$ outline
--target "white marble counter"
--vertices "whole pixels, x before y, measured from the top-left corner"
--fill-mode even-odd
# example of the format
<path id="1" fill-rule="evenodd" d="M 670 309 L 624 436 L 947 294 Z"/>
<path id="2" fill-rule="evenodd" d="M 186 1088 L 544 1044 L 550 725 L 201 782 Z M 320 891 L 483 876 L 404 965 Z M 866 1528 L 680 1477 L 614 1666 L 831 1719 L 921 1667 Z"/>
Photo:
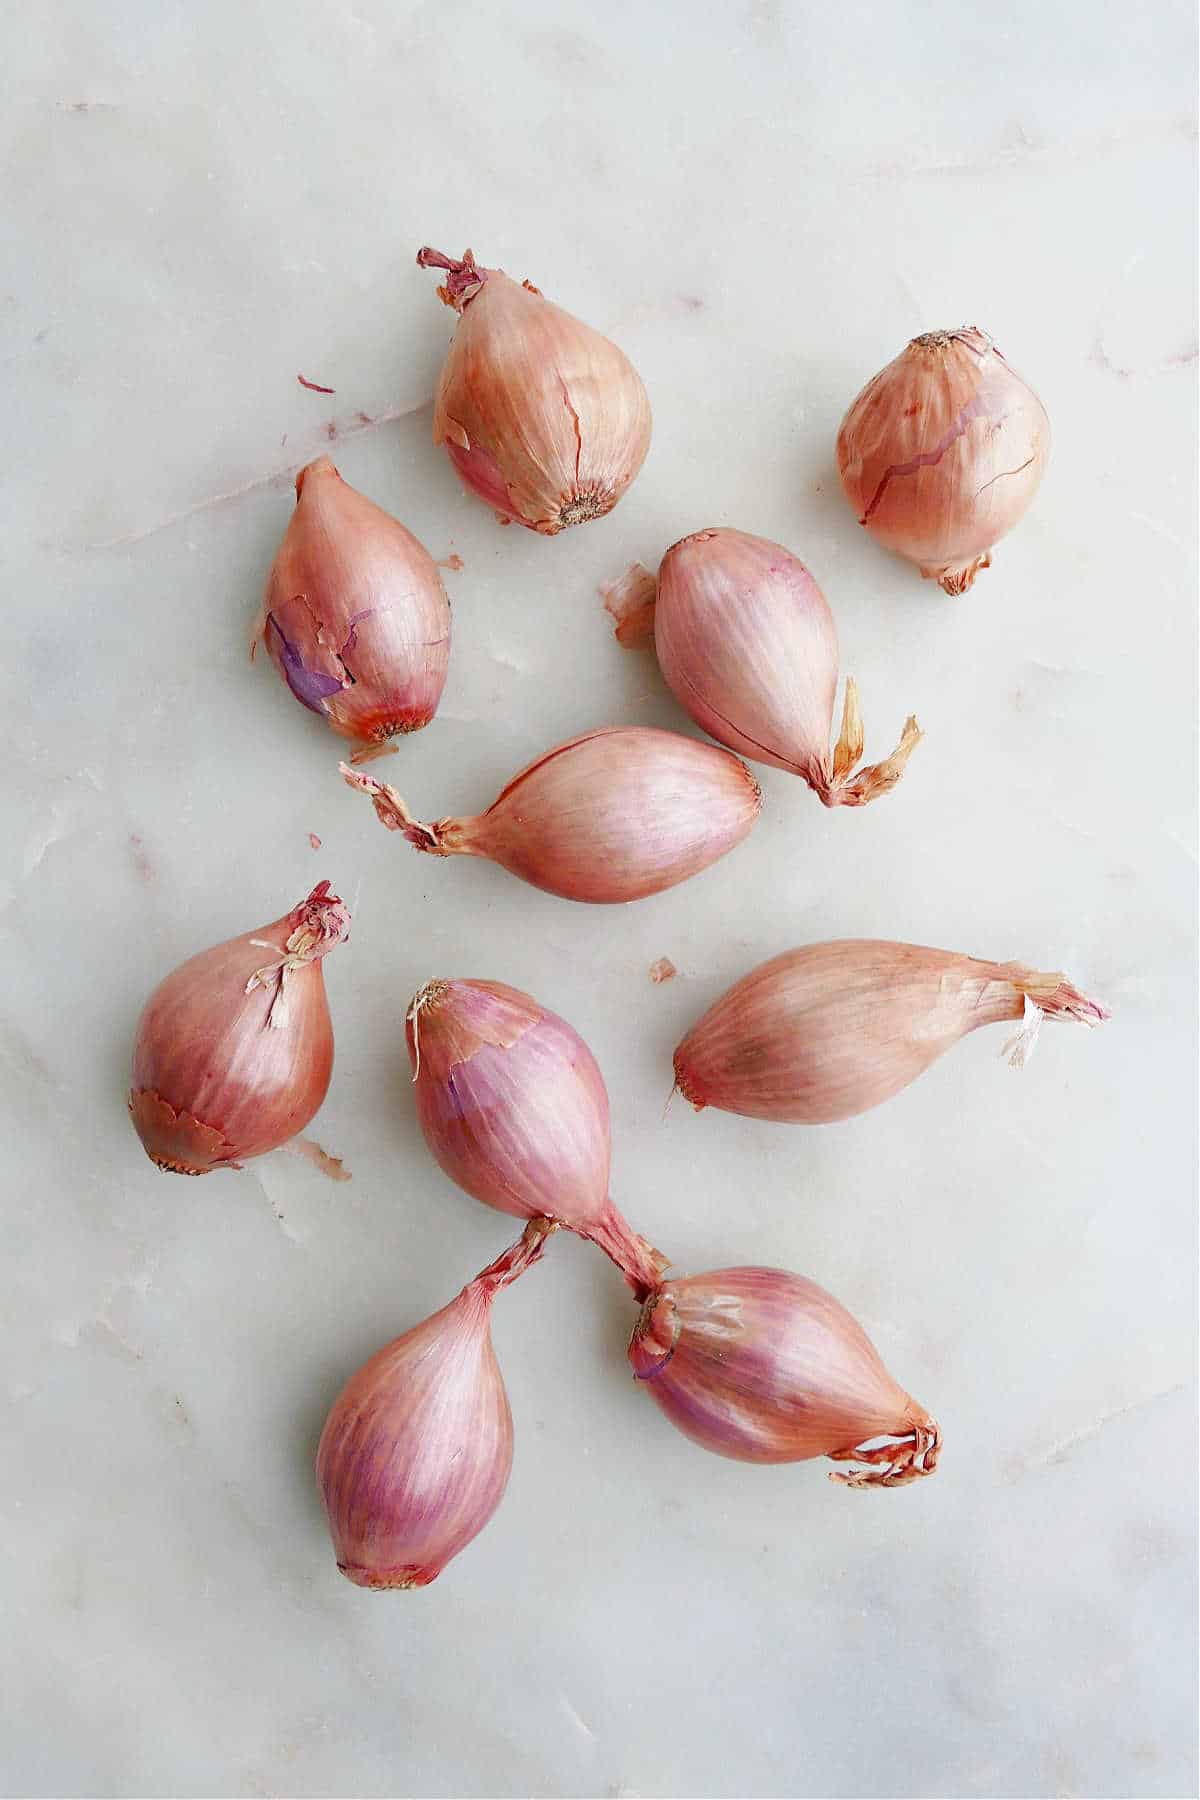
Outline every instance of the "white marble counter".
<path id="1" fill-rule="evenodd" d="M 986 15 L 958 7 L 613 5 L 424 5 L 63 3 L 5 19 L 2 543 L 7 623 L 2 1161 L 0 1790 L 33 1795 L 1175 1795 L 1194 1790 L 1192 1307 L 1195 211 L 1191 8 L 1109 9 L 1045 0 Z M 674 1433 L 627 1377 L 628 1297 L 602 1257 L 566 1239 L 495 1310 L 517 1435 L 513 1482 L 492 1527 L 426 1592 L 370 1596 L 337 1575 L 310 1473 L 324 1409 L 364 1355 L 441 1304 L 512 1235 L 434 1169 L 417 1134 L 401 1044 L 402 1006 L 423 977 L 487 975 L 533 990 L 587 1036 L 611 1084 L 620 1204 L 685 1270 L 765 1260 L 805 1271 L 842 1297 L 946 1431 L 938 1479 L 874 1498 L 836 1490 L 817 1464 L 762 1470 L 708 1458 Z M 788 542 L 824 583 L 863 694 L 869 751 L 886 752 L 910 707 L 928 732 L 898 793 L 864 813 L 828 814 L 790 777 L 764 770 L 765 818 L 737 855 L 682 889 L 622 911 L 570 907 L 480 864 L 416 859 L 335 778 L 336 744 L 244 650 L 247 623 L 291 503 L 289 475 L 329 445 L 346 475 L 464 569 L 449 577 L 458 632 L 441 714 L 384 769 L 422 812 L 474 810 L 533 752 L 594 723 L 686 725 L 648 660 L 617 652 L 594 594 L 599 581 L 696 527 L 726 521 Z M 1116 1011 L 1104 1032 L 1051 1029 L 1019 1078 L 981 1032 L 890 1105 L 839 1128 L 789 1130 L 663 1104 L 680 1032 L 733 977 L 780 947 L 836 935 L 889 935 L 1065 967 Z M 315 1131 L 354 1171 L 341 1187 L 284 1153 L 210 1182 L 166 1180 L 143 1158 L 123 1111 L 131 1031 L 144 995 L 185 954 L 275 915 L 324 875 L 353 903 L 353 941 L 327 964 L 339 1065 Z M 551 541 L 495 526 L 430 445 L 430 395 L 452 323 L 412 256 L 425 240 L 507 267 L 621 341 L 648 382 L 657 428 L 643 476 L 611 518 Z M 870 545 L 837 492 L 832 437 L 849 397 L 915 331 L 971 319 L 991 330 L 1049 407 L 1056 447 L 1039 502 L 968 597 L 952 603 Z M 680 976 L 654 987 L 647 969 L 665 953 Z"/>

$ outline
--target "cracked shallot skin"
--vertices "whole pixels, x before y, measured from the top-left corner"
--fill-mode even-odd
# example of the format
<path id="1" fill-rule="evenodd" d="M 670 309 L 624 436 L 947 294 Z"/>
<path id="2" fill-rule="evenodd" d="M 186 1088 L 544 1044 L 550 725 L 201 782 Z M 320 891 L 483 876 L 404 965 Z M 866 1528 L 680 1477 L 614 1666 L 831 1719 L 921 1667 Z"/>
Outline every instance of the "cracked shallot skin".
<path id="1" fill-rule="evenodd" d="M 991 548 L 1021 520 L 1039 487 L 1049 455 L 1051 426 L 1040 400 L 1006 360 L 988 334 L 975 327 L 921 334 L 863 389 L 844 417 L 837 438 L 837 462 L 843 488 L 863 527 L 886 548 L 916 564 L 924 578 L 935 579 L 949 595 L 965 593 L 981 569 L 989 567 Z"/>
<path id="2" fill-rule="evenodd" d="M 294 696 L 341 736 L 359 745 L 380 745 L 393 736 L 421 729 L 434 717 L 445 684 L 450 648 L 450 607 L 436 564 L 419 540 L 398 521 L 344 481 L 330 458 L 323 456 L 301 470 L 296 480 L 297 504 L 268 578 L 262 634 L 269 657 Z"/>
<path id="3" fill-rule="evenodd" d="M 459 261 L 427 247 L 418 251 L 418 265 L 447 272 L 438 296 L 460 316 L 439 380 L 434 409 L 434 442 L 443 446 L 464 484 L 491 506 L 502 523 L 515 522 L 546 536 L 611 512 L 639 471 L 651 442 L 651 411 L 642 381 L 620 347 L 549 301 L 530 282 L 517 283 L 500 270 L 479 267 L 469 249 Z"/>

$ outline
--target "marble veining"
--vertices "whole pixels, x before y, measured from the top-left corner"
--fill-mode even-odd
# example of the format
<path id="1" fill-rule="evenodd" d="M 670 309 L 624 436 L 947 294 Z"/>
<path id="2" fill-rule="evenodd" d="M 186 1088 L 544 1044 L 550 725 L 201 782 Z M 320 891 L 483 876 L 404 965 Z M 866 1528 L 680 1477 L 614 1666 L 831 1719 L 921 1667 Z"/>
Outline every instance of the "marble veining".
<path id="1" fill-rule="evenodd" d="M 1192 10 L 1175 0 L 1140 14 L 1020 0 L 1000 18 L 954 7 L 657 6 L 359 0 L 188 7 L 71 1 L 9 16 L 0 73 L 7 255 L 0 285 L 7 692 L 0 1028 L 5 1283 L 0 1318 L 0 1793 L 19 1795 L 1167 1796 L 1195 1791 L 1193 1208 L 1195 921 L 1195 145 Z M 630 1297 L 597 1252 L 564 1236 L 495 1306 L 495 1342 L 515 1415 L 515 1472 L 492 1526 L 428 1590 L 364 1594 L 337 1575 L 311 1470 L 322 1419 L 346 1376 L 376 1348 L 441 1305 L 516 1233 L 447 1183 L 422 1147 L 407 1081 L 402 1009 L 420 982 L 443 973 L 489 976 L 535 992 L 586 1036 L 611 1087 L 619 1206 L 683 1270 L 775 1262 L 829 1286 L 943 1426 L 937 1478 L 876 1496 L 837 1490 L 816 1465 L 753 1469 L 706 1456 L 671 1429 L 627 1375 Z M 685 887 L 625 909 L 572 908 L 478 861 L 417 858 L 338 779 L 339 743 L 246 648 L 299 466 L 323 452 L 443 560 L 456 635 L 440 714 L 378 769 L 422 817 L 477 810 L 515 769 L 557 740 L 609 722 L 689 728 L 648 657 L 618 651 L 597 589 L 693 529 L 727 523 L 788 543 L 829 596 L 877 760 L 911 709 L 926 733 L 897 792 L 864 811 L 828 814 L 794 778 L 760 767 L 765 813 L 743 847 Z M 877 1112 L 819 1131 L 665 1108 L 673 1044 L 737 975 L 788 945 L 839 935 L 890 936 L 1065 969 L 1115 1013 L 1102 1032 L 1049 1027 L 1019 1076 L 998 1060 L 1005 1029 L 978 1033 Z M 187 954 L 274 917 L 327 876 L 353 908 L 352 941 L 327 963 L 338 1064 L 312 1134 L 354 1177 L 336 1184 L 294 1152 L 195 1183 L 162 1177 L 140 1153 L 123 1106 L 133 1025 L 149 989 Z M 496 526 L 430 443 L 433 387 L 453 323 L 413 256 L 429 240 L 526 278 L 621 344 L 647 383 L 656 423 L 647 465 L 611 516 L 552 539 Z M 833 437 L 848 400 L 916 332 L 968 322 L 989 330 L 1048 407 L 1055 447 L 1038 500 L 968 595 L 952 602 L 869 542 L 838 492 Z"/>

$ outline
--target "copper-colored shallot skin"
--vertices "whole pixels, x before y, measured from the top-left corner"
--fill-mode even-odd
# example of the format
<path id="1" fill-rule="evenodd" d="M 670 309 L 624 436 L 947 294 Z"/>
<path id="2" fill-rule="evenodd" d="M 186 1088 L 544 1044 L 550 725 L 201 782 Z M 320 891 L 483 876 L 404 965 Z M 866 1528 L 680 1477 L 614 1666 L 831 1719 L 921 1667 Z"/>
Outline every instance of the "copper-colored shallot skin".
<path id="1" fill-rule="evenodd" d="M 275 1149 L 302 1131 L 322 1104 L 331 1076 L 335 1046 L 320 957 L 345 935 L 349 914 L 323 881 L 301 905 L 274 922 L 191 957 L 161 983 L 148 1000 L 137 1025 L 128 1105 L 134 1125 L 150 1159 L 165 1171 L 199 1176 Z M 308 924 L 326 936 L 290 955 L 287 947 Z"/>
<path id="2" fill-rule="evenodd" d="M 666 1416 L 691 1439 L 715 1454 L 754 1463 L 783 1463 L 821 1457 L 862 1462 L 867 1467 L 834 1478 L 853 1486 L 899 1486 L 934 1471 L 941 1437 L 932 1417 L 895 1382 L 862 1328 L 834 1297 L 806 1278 L 773 1268 L 741 1267 L 667 1280 L 646 1301 L 628 1349 L 633 1372 Z M 875 1450 L 862 1447 L 883 1437 L 901 1441 Z"/>
<path id="3" fill-rule="evenodd" d="M 503 1497 L 512 1467 L 513 1441 L 511 1410 L 490 1337 L 491 1296 L 471 1284 L 440 1312 L 383 1348 L 350 1378 L 329 1413 L 317 1452 L 317 1476 L 340 1571 L 359 1586 L 377 1589 L 410 1589 L 428 1584 L 487 1524 Z"/>
<path id="4" fill-rule="evenodd" d="M 500 270 L 478 267 L 469 249 L 460 262 L 427 248 L 418 253 L 419 265 L 447 270 L 447 281 L 438 294 L 461 315 L 440 376 L 435 400 L 434 442 L 444 445 L 461 478 L 506 521 L 516 521 L 545 536 L 604 515 L 613 508 L 637 475 L 649 447 L 652 417 L 644 386 L 629 360 L 615 344 L 551 302 L 528 282 L 516 283 Z"/>
<path id="5" fill-rule="evenodd" d="M 703 729 L 733 752 L 800 776 L 827 807 L 862 806 L 895 787 L 921 734 L 915 718 L 909 716 L 896 750 L 883 763 L 856 768 L 864 746 L 856 683 L 848 677 L 842 731 L 836 747 L 831 741 L 838 676 L 838 641 L 835 621 L 821 589 L 803 562 L 781 544 L 729 528 L 710 528 L 690 535 L 669 548 L 659 567 L 652 621 L 655 652 L 664 676 L 679 702 Z"/>
<path id="6" fill-rule="evenodd" d="M 783 953 L 751 971 L 715 1002 L 675 1049 L 676 1086 L 697 1110 L 711 1106 L 750 1117 L 782 1122 L 829 1123 L 861 1113 L 896 1095 L 967 1032 L 994 1022 L 1066 1017 L 1092 1026 L 1109 1017 L 1106 1008 L 1080 993 L 1063 974 L 1041 972 L 1020 963 L 999 964 L 933 948 L 875 940 L 836 940 Z"/>
<path id="7" fill-rule="evenodd" d="M 395 789 L 343 763 L 341 771 L 348 784 L 371 796 L 381 822 L 404 835 L 415 849 L 438 855 L 475 855 L 495 862 L 532 885 L 567 899 L 603 904 L 624 903 L 661 892 L 702 871 L 741 842 L 755 824 L 763 803 L 758 783 L 743 762 L 725 750 L 679 734 L 646 727 L 610 727 L 584 734 L 546 752 L 513 776 L 486 812 L 474 817 L 440 819 L 428 825 L 415 819 Z"/>
<path id="8" fill-rule="evenodd" d="M 863 388 L 845 415 L 837 436 L 837 460 L 842 487 L 861 524 L 880 544 L 919 566 L 922 576 L 936 580 L 948 594 L 962 594 L 990 562 L 990 550 L 1023 516 L 1041 483 L 1050 451 L 1050 423 L 1040 400 L 1009 364 L 985 331 L 968 327 L 921 334 Z"/>
<path id="9" fill-rule="evenodd" d="M 616 1262 L 640 1296 L 658 1279 L 663 1261 L 631 1228 L 610 1197 L 611 1137 L 609 1101 L 603 1076 L 586 1043 L 568 1023 L 526 993 L 493 981 L 454 979 L 430 981 L 418 991 L 407 1014 L 406 1033 L 419 1121 L 429 1150 L 452 1181 L 484 1204 L 524 1219 L 551 1217 L 599 1246 Z"/>
<path id="10" fill-rule="evenodd" d="M 521 1237 L 437 1313 L 383 1348 L 349 1379 L 327 1417 L 316 1455 L 317 1480 L 341 1572 L 355 1584 L 372 1589 L 409 1589 L 426 1585 L 485 1527 L 504 1495 L 513 1459 L 513 1430 L 509 1403 L 491 1340 L 491 1307 L 497 1293 L 539 1260 L 556 1224 L 535 1218 Z"/>
<path id="11" fill-rule="evenodd" d="M 438 568 L 422 543 L 397 520 L 347 483 L 326 455 L 302 469 L 296 480 L 297 503 L 267 581 L 262 635 L 270 659 L 295 697 L 345 739 L 368 746 L 424 728 L 435 714 L 446 680 L 450 648 L 450 609 Z"/>

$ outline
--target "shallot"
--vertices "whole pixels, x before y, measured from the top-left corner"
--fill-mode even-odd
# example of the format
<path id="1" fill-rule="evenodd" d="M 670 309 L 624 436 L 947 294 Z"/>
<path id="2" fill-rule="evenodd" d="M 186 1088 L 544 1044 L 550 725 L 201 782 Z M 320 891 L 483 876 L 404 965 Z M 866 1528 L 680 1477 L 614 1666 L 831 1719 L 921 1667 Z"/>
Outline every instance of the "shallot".
<path id="1" fill-rule="evenodd" d="M 272 662 L 295 697 L 342 736 L 365 745 L 378 745 L 395 735 L 421 730 L 434 717 L 446 680 L 450 646 L 450 610 L 438 568 L 422 544 L 401 523 L 345 482 L 327 455 L 302 468 L 296 479 L 297 504 L 270 572 L 263 611 L 262 637 Z"/>
<path id="2" fill-rule="evenodd" d="M 378 1352 L 350 1378 L 329 1413 L 319 1443 L 315 1470 L 340 1571 L 357 1585 L 374 1589 L 409 1589 L 426 1585 L 486 1526 L 504 1495 L 513 1460 L 512 1414 L 491 1339 L 490 1316 L 495 1295 L 540 1258 L 553 1223 L 540 1218 L 529 1222 L 521 1239 L 466 1286 L 450 1304 Z"/>
<path id="3" fill-rule="evenodd" d="M 761 810 L 761 791 L 743 762 L 723 749 L 667 731 L 641 727 L 610 727 L 585 734 L 546 752 L 513 777 L 483 815 L 420 823 L 395 789 L 342 763 L 340 769 L 348 784 L 371 797 L 382 824 L 403 834 L 414 848 L 436 856 L 471 855 L 493 860 L 530 884 L 569 899 L 600 903 L 626 902 L 660 892 L 701 871 L 737 845 L 749 832 Z"/>
<path id="4" fill-rule="evenodd" d="M 551 1217 L 603 1248 L 641 1297 L 656 1284 L 665 1262 L 630 1227 L 609 1196 L 611 1149 L 609 1101 L 603 1077 L 587 1045 L 570 1025 L 525 993 L 496 982 L 462 979 L 429 981 L 416 993 L 407 1015 L 406 1032 L 420 1125 L 430 1150 L 446 1174 L 475 1199 L 519 1218 Z"/>
<path id="5" fill-rule="evenodd" d="M 896 750 L 883 762 L 854 771 L 865 746 L 856 682 L 847 677 L 840 737 L 831 756 L 830 743 L 838 677 L 838 641 L 835 623 L 823 593 L 805 565 L 782 545 L 734 529 L 716 528 L 693 533 L 667 550 L 655 579 L 640 564 L 605 592 L 619 641 L 628 647 L 652 635 L 660 669 L 677 699 L 703 729 L 732 751 L 801 776 L 827 807 L 863 805 L 894 787 L 922 733 L 910 715 Z"/>
<path id="6" fill-rule="evenodd" d="M 886 941 L 837 940 L 790 951 L 760 965 L 726 992 L 689 1031 L 674 1053 L 675 1084 L 697 1111 L 709 1106 L 750 1117 L 813 1124 L 842 1120 L 872 1108 L 902 1090 L 966 1033 L 991 1022 L 1022 1022 L 1007 1049 L 1018 1066 L 1027 1059 L 1043 1016 L 1095 1025 L 1110 1017 L 1106 1007 L 1082 994 L 1062 973 L 1043 973 L 1021 963 L 991 963 L 948 951 Z"/>
<path id="7" fill-rule="evenodd" d="M 437 293 L 460 317 L 439 381 L 434 409 L 434 442 L 443 445 L 465 485 L 491 505 L 503 523 L 515 521 L 547 536 L 610 512 L 636 476 L 650 446 L 651 414 L 643 383 L 621 349 L 546 299 L 529 281 L 518 284 L 498 269 L 479 268 L 468 249 L 460 262 L 430 248 L 419 250 L 417 264 L 446 271 L 447 280 Z"/>
<path id="8" fill-rule="evenodd" d="M 941 1446 L 940 1430 L 927 1411 L 893 1380 L 861 1327 L 840 1303 L 815 1283 L 783 1270 L 744 1266 L 668 1281 L 647 1297 L 627 1352 L 634 1372 L 666 1416 L 701 1447 L 730 1458 L 757 1463 L 781 1463 L 821 1457 L 864 1465 L 847 1472 L 832 1472 L 830 1478 L 856 1488 L 901 1486 L 934 1471 Z"/>
<path id="9" fill-rule="evenodd" d="M 274 922 L 196 955 L 171 973 L 150 996 L 137 1026 L 128 1106 L 133 1124 L 151 1160 L 164 1171 L 200 1175 L 276 1149 L 302 1131 L 321 1105 L 330 1082 L 334 1045 L 321 959 L 348 935 L 350 912 L 324 880 L 293 910 Z"/>
<path id="10" fill-rule="evenodd" d="M 975 327 L 919 335 L 858 394 L 843 420 L 837 437 L 837 461 L 843 489 L 861 524 L 880 544 L 918 565 L 922 577 L 936 579 L 949 595 L 963 594 L 990 560 L 991 547 L 1020 521 L 1039 487 L 1049 455 L 1050 423 L 1040 400 L 1010 366 L 989 335 Z"/>

